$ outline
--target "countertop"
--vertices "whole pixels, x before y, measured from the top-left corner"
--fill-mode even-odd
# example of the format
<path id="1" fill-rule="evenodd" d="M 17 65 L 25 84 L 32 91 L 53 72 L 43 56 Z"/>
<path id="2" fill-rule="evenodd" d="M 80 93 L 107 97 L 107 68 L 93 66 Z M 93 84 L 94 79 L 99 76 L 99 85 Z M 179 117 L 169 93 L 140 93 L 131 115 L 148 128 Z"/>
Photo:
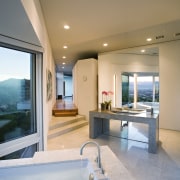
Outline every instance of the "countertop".
<path id="1" fill-rule="evenodd" d="M 39 152 L 35 153 L 34 157 L 32 158 L 21 159 L 9 160 L 0 161 L 0 167 L 16 166 L 19 165 L 34 164 L 52 162 L 68 160 L 71 160 L 80 159 L 80 148 L 76 148 L 72 149 L 67 149 L 61 150 L 47 151 Z M 120 180 L 118 179 L 127 180 L 132 180 L 134 179 L 128 171 L 111 150 L 108 146 L 100 146 L 101 152 L 101 156 L 102 166 L 105 172 L 105 175 L 108 179 L 113 180 Z M 97 168 L 97 165 L 95 161 L 94 161 L 97 155 L 97 148 L 95 147 L 90 147 L 92 146 L 84 148 L 83 155 L 84 158 L 88 158 L 91 162 L 95 170 L 95 165 Z M 99 178 L 102 179 L 104 178 Z"/>
<path id="2" fill-rule="evenodd" d="M 137 113 L 133 112 L 135 113 L 122 112 L 124 111 L 117 113 L 108 110 L 102 111 L 99 109 L 96 110 L 90 111 L 90 117 L 91 115 L 93 116 L 102 118 L 113 119 L 113 118 L 118 119 L 128 120 L 133 122 L 133 121 L 137 122 L 148 123 L 150 119 L 151 120 L 155 120 L 155 121 L 157 120 L 159 116 L 159 112 L 157 111 L 152 114 L 150 114 L 145 111 L 139 112 Z"/>

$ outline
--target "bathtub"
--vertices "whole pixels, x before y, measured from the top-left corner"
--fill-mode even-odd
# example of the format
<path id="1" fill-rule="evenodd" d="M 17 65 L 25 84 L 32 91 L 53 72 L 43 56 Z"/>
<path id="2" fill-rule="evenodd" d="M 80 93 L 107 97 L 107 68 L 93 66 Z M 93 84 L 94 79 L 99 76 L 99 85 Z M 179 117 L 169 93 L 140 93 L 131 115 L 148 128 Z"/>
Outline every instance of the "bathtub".
<path id="1" fill-rule="evenodd" d="M 0 170 L 0 180 L 51 180 L 89 180 L 89 176 L 93 174 L 94 178 L 94 180 L 98 180 L 97 179 L 91 164 L 89 160 L 87 159 L 79 159 L 75 160 L 71 160 L 55 162 L 44 163 L 21 165 L 6 167 L 1 167 Z"/>

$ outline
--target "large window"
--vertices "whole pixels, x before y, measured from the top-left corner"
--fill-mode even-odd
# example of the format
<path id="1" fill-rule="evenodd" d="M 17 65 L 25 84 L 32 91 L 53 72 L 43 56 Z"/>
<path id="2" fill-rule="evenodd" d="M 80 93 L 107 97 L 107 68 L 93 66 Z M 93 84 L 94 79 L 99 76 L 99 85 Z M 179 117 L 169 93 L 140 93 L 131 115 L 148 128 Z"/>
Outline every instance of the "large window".
<path id="1" fill-rule="evenodd" d="M 22 52 L 6 48 L 0 47 L 0 143 L 2 143 L 21 137 L 31 134 L 36 132 L 36 120 L 34 114 L 34 109 L 32 105 L 34 104 L 34 100 L 33 96 L 34 92 L 35 78 L 32 76 L 33 72 L 33 67 L 35 63 L 35 59 L 33 54 L 29 53 Z"/>
<path id="2" fill-rule="evenodd" d="M 136 73 L 135 72 L 136 76 L 134 76 L 134 73 L 130 73 L 126 72 L 128 73 L 124 73 L 121 75 L 122 79 L 122 105 L 128 105 L 134 103 L 134 99 L 136 99 L 137 97 L 137 101 L 138 103 L 155 102 L 159 102 L 159 77 L 157 73 Z"/>
<path id="3" fill-rule="evenodd" d="M 19 48 L 11 48 L 3 46 L 0 46 L 0 159 L 31 157 L 42 145 L 41 122 L 42 117 L 40 108 L 38 106 L 39 112 L 37 109 L 37 105 L 40 104 L 41 98 L 36 96 L 41 93 L 36 90 L 41 89 L 40 84 L 38 86 L 39 76 L 41 69 L 39 61 L 42 59 L 37 59 L 38 55 L 36 52 L 24 50 Z M 39 119 L 36 117 L 40 117 Z"/>

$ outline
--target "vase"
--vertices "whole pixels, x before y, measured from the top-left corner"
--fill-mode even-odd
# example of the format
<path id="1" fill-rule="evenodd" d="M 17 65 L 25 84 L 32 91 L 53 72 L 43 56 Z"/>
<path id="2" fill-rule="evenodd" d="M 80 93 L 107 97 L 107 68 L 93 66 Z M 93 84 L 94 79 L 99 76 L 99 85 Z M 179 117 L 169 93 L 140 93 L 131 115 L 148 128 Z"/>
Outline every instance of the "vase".
<path id="1" fill-rule="evenodd" d="M 110 109 L 109 108 L 109 104 L 106 104 L 106 110 Z"/>
<path id="2" fill-rule="evenodd" d="M 106 108 L 106 105 L 103 103 L 101 103 L 101 109 L 103 112 Z"/>
<path id="3" fill-rule="evenodd" d="M 105 106 L 106 110 L 111 110 L 111 104 L 106 104 L 106 108 Z"/>

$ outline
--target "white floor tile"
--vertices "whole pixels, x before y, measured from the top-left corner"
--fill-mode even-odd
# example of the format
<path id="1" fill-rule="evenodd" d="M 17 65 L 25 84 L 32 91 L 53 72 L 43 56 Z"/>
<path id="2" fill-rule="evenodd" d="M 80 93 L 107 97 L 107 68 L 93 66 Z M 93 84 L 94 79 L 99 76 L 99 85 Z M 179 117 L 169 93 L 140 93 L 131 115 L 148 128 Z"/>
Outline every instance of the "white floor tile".
<path id="1" fill-rule="evenodd" d="M 180 180 L 180 132 L 160 129 L 160 138 L 161 144 L 158 150 L 158 154 L 152 154 L 148 153 L 147 149 L 148 145 L 147 143 L 138 142 L 111 136 L 103 135 L 95 139 L 89 139 L 89 126 L 84 127 L 69 133 L 50 140 L 48 142 L 48 150 L 66 149 L 73 148 L 79 148 L 85 141 L 92 140 L 97 142 L 101 145 L 108 145 L 127 169 L 128 169 L 135 179 L 140 180 Z M 140 128 L 138 131 L 138 126 L 134 125 L 136 135 L 137 139 L 139 137 L 146 137 L 146 129 Z"/>

